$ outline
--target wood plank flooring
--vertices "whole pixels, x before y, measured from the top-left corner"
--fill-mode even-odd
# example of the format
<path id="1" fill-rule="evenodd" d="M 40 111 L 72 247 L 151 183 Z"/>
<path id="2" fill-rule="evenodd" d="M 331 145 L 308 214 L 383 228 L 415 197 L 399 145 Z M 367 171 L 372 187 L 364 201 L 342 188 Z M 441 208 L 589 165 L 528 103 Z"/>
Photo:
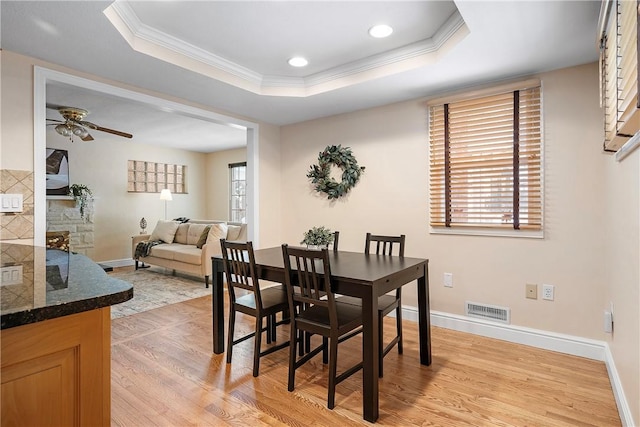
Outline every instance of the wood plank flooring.
<path id="1" fill-rule="evenodd" d="M 337 385 L 335 410 L 326 409 L 328 367 L 322 365 L 321 354 L 297 371 L 295 392 L 287 392 L 288 350 L 282 350 L 262 358 L 259 378 L 252 377 L 253 339 L 234 346 L 233 364 L 226 364 L 225 356 L 212 353 L 212 333 L 211 296 L 192 300 L 113 320 L 112 327 L 112 426 L 350 426 L 371 424 L 362 420 L 361 372 Z M 385 359 L 385 377 L 380 380 L 380 415 L 377 425 L 386 426 L 621 426 L 620 421 L 604 363 L 435 327 L 432 328 L 433 362 L 429 367 L 419 365 L 416 323 L 404 321 L 404 354 L 400 356 L 395 349 Z M 349 366 L 361 357 L 361 341 L 359 336 L 340 345 L 338 370 Z M 237 333 L 252 330 L 252 320 L 238 313 Z M 288 338 L 288 326 L 279 328 L 278 343 Z M 394 330 L 394 319 L 387 318 L 386 331 Z"/>

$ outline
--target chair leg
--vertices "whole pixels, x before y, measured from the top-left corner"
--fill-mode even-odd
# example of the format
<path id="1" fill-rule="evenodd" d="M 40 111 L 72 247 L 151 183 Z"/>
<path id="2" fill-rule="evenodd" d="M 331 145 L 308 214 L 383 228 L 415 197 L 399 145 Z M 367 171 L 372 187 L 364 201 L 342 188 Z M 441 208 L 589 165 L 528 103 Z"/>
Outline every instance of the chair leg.
<path id="1" fill-rule="evenodd" d="M 262 317 L 256 316 L 255 332 L 254 341 L 254 350 L 253 373 L 253 377 L 258 377 L 259 373 L 260 354 L 261 348 L 261 343 L 262 333 L 261 331 L 263 322 L 262 321 Z M 269 335 L 269 331 L 267 331 L 267 335 Z"/>
<path id="2" fill-rule="evenodd" d="M 296 347 L 299 343 L 301 348 L 303 346 L 302 337 L 302 333 L 298 334 L 300 338 L 296 337 L 297 331 L 295 327 L 295 320 L 292 319 L 291 323 L 290 332 L 290 342 L 289 361 L 288 384 L 288 391 L 290 392 L 294 390 L 295 376 L 296 352 Z"/>
<path id="3" fill-rule="evenodd" d="M 205 280 L 205 287 L 208 288 L 209 288 L 209 276 L 207 275 L 206 274 L 204 278 Z"/>
<path id="4" fill-rule="evenodd" d="M 330 352 L 329 369 L 328 399 L 328 408 L 332 410 L 335 406 L 335 391 L 336 385 L 337 363 L 337 358 L 338 336 L 334 337 L 331 337 L 329 341 Z"/>
<path id="5" fill-rule="evenodd" d="M 233 341 L 235 321 L 235 311 L 231 303 L 230 305 L 229 314 L 228 338 L 227 349 L 226 354 L 227 352 L 227 363 L 231 363 L 233 347 Z"/>
<path id="6" fill-rule="evenodd" d="M 327 364 L 329 362 L 328 357 L 328 348 L 327 343 L 328 345 L 328 340 L 327 336 L 322 338 L 323 342 L 323 348 L 322 352 L 323 358 L 323 364 Z"/>
<path id="7" fill-rule="evenodd" d="M 402 323 L 402 310 L 400 302 L 396 311 L 396 323 L 398 339 L 398 353 L 401 354 L 403 353 L 403 344 Z"/>
<path id="8" fill-rule="evenodd" d="M 271 340 L 272 342 L 276 342 L 276 338 L 277 330 L 276 331 L 277 325 L 277 319 L 276 314 L 274 314 L 270 317 L 272 317 L 272 326 L 270 331 L 271 335 Z"/>
<path id="9" fill-rule="evenodd" d="M 273 318 L 270 314 L 266 319 L 267 319 L 267 326 L 266 330 L 267 340 L 267 344 L 270 344 L 272 341 L 272 334 L 273 322 Z M 257 332 L 259 330 L 256 330 L 256 334 Z"/>
<path id="10" fill-rule="evenodd" d="M 379 378 L 383 378 L 383 362 L 385 346 L 383 339 L 384 335 L 383 330 L 384 316 L 379 313 L 378 314 L 378 350 L 379 362 Z"/>

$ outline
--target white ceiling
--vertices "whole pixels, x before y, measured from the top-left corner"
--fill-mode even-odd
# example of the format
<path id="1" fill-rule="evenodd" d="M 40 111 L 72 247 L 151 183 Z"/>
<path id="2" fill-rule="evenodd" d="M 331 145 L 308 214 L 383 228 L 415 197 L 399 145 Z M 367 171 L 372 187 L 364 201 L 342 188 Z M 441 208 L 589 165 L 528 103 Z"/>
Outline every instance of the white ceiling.
<path id="1" fill-rule="evenodd" d="M 597 61 L 596 38 L 600 1 L 329 1 L 198 1 L 153 1 L 125 2 L 117 7 L 121 18 L 112 23 L 104 12 L 112 2 L 94 1 L 1 1 L 1 48 L 144 89 L 169 95 L 255 120 L 283 125 L 405 100 L 426 97 L 452 90 Z M 64 85 L 47 88 L 47 102 L 84 108 L 92 113 L 86 119 L 98 125 L 133 133 L 135 139 L 173 145 L 172 141 L 198 141 L 191 150 L 208 152 L 244 143 L 244 134 L 239 130 L 163 112 L 146 105 Z M 396 29 L 388 40 L 371 39 L 365 32 L 372 25 L 383 21 Z M 291 69 L 285 61 L 298 53 L 307 57 L 311 63 L 304 69 Z M 47 110 L 48 117 L 55 118 L 56 111 Z"/>

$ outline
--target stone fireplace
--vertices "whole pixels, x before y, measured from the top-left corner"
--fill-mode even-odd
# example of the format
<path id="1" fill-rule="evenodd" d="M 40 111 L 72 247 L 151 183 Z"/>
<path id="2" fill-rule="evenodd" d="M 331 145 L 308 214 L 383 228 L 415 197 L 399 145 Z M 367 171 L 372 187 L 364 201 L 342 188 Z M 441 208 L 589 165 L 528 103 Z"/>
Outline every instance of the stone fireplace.
<path id="1" fill-rule="evenodd" d="M 94 233 L 93 202 L 90 202 L 86 209 L 84 221 L 80 216 L 80 210 L 73 199 L 65 197 L 47 197 L 47 203 L 46 226 L 48 242 L 49 236 L 53 236 L 58 244 L 61 240 L 64 245 L 64 237 L 59 237 L 67 234 L 68 244 L 69 250 L 89 256 L 94 246 Z"/>

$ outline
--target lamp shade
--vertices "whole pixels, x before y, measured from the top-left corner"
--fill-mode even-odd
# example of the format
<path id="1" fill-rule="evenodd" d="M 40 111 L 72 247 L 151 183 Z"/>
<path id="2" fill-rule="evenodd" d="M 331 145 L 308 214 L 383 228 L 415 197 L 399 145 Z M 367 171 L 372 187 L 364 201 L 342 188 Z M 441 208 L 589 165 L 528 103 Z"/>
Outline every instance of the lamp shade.
<path id="1" fill-rule="evenodd" d="M 171 201 L 172 199 L 172 195 L 169 189 L 163 189 L 160 194 L 160 200 Z"/>

